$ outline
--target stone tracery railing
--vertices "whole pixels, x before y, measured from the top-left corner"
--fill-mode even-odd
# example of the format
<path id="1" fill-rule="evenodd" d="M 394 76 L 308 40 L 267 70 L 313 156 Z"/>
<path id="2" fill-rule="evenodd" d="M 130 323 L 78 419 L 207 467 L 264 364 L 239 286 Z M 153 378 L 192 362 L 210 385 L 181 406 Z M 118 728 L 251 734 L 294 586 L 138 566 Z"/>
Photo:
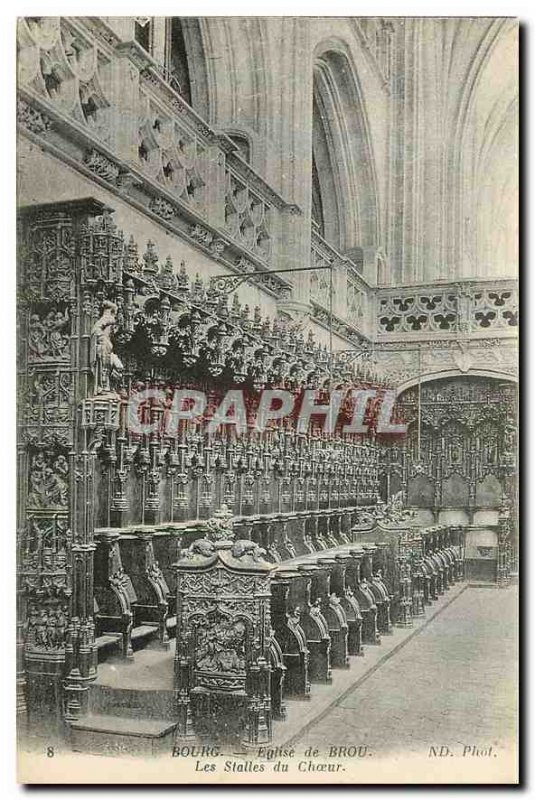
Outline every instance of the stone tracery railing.
<path id="1" fill-rule="evenodd" d="M 376 328 L 379 339 L 413 338 L 424 338 L 422 334 L 440 335 L 462 334 L 496 336 L 517 335 L 518 317 L 518 293 L 516 281 L 509 279 L 493 279 L 489 280 L 469 280 L 454 283 L 410 286 L 395 288 L 381 288 L 377 290 L 376 311 Z"/>
<path id="2" fill-rule="evenodd" d="M 280 242 L 288 216 L 301 212 L 287 203 L 236 153 L 237 147 L 227 136 L 212 129 L 163 78 L 156 62 L 135 42 L 123 42 L 100 18 L 30 17 L 19 21 L 19 124 L 26 134 L 111 190 L 122 196 L 233 272 L 247 274 L 286 267 Z M 332 316 L 329 312 L 329 271 L 310 273 L 310 297 L 315 321 L 359 347 L 369 339 L 381 342 L 453 338 L 459 336 L 502 338 L 515 336 L 518 318 L 516 282 L 508 280 L 468 281 L 373 291 L 359 273 L 358 268 L 312 230 L 310 266 L 334 264 Z M 293 286 L 290 278 L 276 274 L 254 277 L 260 287 L 280 299 L 287 299 Z"/>
<path id="3" fill-rule="evenodd" d="M 65 18 L 49 17 L 29 17 L 18 22 L 18 72 L 19 86 L 26 88 L 39 97 L 43 98 L 66 117 L 89 130 L 95 138 L 105 143 L 110 142 L 111 74 L 111 56 L 80 25 Z"/>
<path id="4" fill-rule="evenodd" d="M 278 267 L 281 216 L 301 212 L 282 198 L 239 156 L 237 146 L 225 135 L 212 129 L 163 78 L 156 63 L 136 42 L 121 42 L 106 25 L 82 18 L 32 17 L 19 20 L 18 36 L 19 58 L 19 86 L 18 123 L 28 135 L 39 137 L 39 144 L 61 155 L 146 211 L 235 272 L 252 273 Z M 257 279 L 262 287 L 276 296 L 286 297 L 292 285 L 285 277 L 267 275 Z"/>
<path id="5" fill-rule="evenodd" d="M 371 294 L 369 286 L 359 273 L 357 267 L 350 258 L 341 254 L 331 245 L 313 228 L 312 232 L 310 266 L 329 266 L 333 267 L 332 288 L 333 293 L 332 304 L 332 321 L 333 331 L 358 344 L 362 344 L 362 337 L 371 336 L 370 317 Z M 321 324 L 329 326 L 330 302 L 330 282 L 329 269 L 310 272 L 310 299 L 312 306 L 314 319 Z"/>

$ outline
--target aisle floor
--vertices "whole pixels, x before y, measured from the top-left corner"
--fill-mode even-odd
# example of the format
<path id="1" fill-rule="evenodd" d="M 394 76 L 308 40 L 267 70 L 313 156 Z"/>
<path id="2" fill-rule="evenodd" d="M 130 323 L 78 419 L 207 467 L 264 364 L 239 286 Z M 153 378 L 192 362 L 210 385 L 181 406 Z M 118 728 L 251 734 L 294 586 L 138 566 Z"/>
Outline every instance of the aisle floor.
<path id="1" fill-rule="evenodd" d="M 493 747 L 495 752 L 514 749 L 517 734 L 518 587 L 498 588 L 469 587 L 434 619 L 357 687 L 335 702 L 324 715 L 295 738 L 299 747 L 314 745 L 366 745 L 377 754 L 398 753 L 425 755 L 432 746 L 448 748 L 456 754 L 463 753 L 465 747 L 484 748 Z"/>

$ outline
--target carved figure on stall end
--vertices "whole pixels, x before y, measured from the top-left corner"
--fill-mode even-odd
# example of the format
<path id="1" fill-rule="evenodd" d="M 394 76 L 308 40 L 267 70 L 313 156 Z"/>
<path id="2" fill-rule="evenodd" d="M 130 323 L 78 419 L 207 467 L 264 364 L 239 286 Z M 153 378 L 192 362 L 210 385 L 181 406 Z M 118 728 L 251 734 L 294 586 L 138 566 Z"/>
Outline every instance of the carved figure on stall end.
<path id="1" fill-rule="evenodd" d="M 222 541 L 232 541 L 234 537 L 232 518 L 232 513 L 226 504 L 222 504 L 219 509 L 215 511 L 213 517 L 206 521 L 206 526 L 210 539 L 215 542 Z"/>
<path id="2" fill-rule="evenodd" d="M 29 354 L 30 358 L 41 358 L 46 354 L 47 350 L 45 339 L 45 329 L 38 314 L 32 314 L 30 318 L 29 327 L 28 344 Z"/>
<path id="3" fill-rule="evenodd" d="M 300 606 L 296 606 L 291 612 L 286 615 L 288 622 L 295 626 L 300 624 L 302 612 Z"/>
<path id="4" fill-rule="evenodd" d="M 254 541 L 248 540 L 238 540 L 233 544 L 231 552 L 232 556 L 238 560 L 245 557 L 251 559 L 256 562 L 259 562 L 265 560 L 261 557 L 266 554 L 266 550 L 258 545 Z"/>
<path id="5" fill-rule="evenodd" d="M 90 350 L 90 365 L 94 379 L 94 395 L 115 394 L 111 386 L 119 380 L 123 370 L 123 364 L 115 353 L 111 336 L 116 324 L 117 305 L 110 301 L 104 301 L 102 315 L 95 323 L 91 331 Z"/>
<path id="6" fill-rule="evenodd" d="M 179 559 L 191 559 L 200 556 L 204 558 L 212 556 L 216 549 L 214 543 L 208 539 L 196 539 L 189 547 L 180 551 Z"/>
<path id="7" fill-rule="evenodd" d="M 196 557 L 207 558 L 211 556 L 218 550 L 230 550 L 231 557 L 238 560 L 243 558 L 262 563 L 266 550 L 251 540 L 240 540 L 234 541 L 234 535 L 232 517 L 232 513 L 224 503 L 205 524 L 205 536 L 193 541 L 189 547 L 180 551 L 180 559 L 195 559 Z"/>
<path id="8" fill-rule="evenodd" d="M 387 504 L 383 501 L 377 503 L 377 507 L 375 513 L 376 521 L 386 523 L 401 523 L 409 521 L 415 517 L 415 510 L 404 507 L 403 494 L 403 490 L 391 496 L 390 500 Z"/>
<path id="9" fill-rule="evenodd" d="M 232 519 L 233 515 L 226 504 L 222 504 L 220 508 L 214 513 L 213 517 L 207 520 L 204 526 L 204 536 L 193 541 L 189 547 L 180 551 L 180 559 L 194 559 L 199 556 L 205 558 L 212 556 L 218 548 L 230 549 L 233 543 L 234 536 Z"/>
<path id="10" fill-rule="evenodd" d="M 67 625 L 67 607 L 61 604 L 56 607 L 43 606 L 39 607 L 36 602 L 30 602 L 28 609 L 28 617 L 25 629 L 25 641 L 27 649 L 50 650 L 60 650 L 64 648 Z"/>
<path id="11" fill-rule="evenodd" d="M 62 313 L 58 311 L 56 312 L 50 312 L 46 319 L 46 323 L 49 331 L 49 348 L 51 357 L 62 357 L 70 339 L 63 333 L 69 322 L 68 312 Z"/>

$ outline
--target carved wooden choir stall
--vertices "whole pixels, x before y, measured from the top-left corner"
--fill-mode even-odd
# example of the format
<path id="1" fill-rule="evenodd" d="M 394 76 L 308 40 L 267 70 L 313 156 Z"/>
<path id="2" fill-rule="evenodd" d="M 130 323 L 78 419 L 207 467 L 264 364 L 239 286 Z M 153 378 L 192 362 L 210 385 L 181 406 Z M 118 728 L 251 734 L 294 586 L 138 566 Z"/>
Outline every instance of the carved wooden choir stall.
<path id="1" fill-rule="evenodd" d="M 271 741 L 273 725 L 285 717 L 285 698 L 309 699 L 314 683 L 332 681 L 333 670 L 347 669 L 352 656 L 364 656 L 397 626 L 407 626 L 464 574 L 465 526 L 438 522 L 439 500 L 434 520 L 422 527 L 404 507 L 418 475 L 411 450 L 373 435 L 328 435 L 314 424 L 306 435 L 281 422 L 260 435 L 251 424 L 242 436 L 224 429 L 209 435 L 195 420 L 182 421 L 174 431 L 163 425 L 170 404 L 160 398 L 176 386 L 201 387 L 213 408 L 223 388 L 240 386 L 252 393 L 266 387 L 329 389 L 334 373 L 337 386 L 377 386 L 377 376 L 348 359 L 331 359 L 326 349 L 285 321 L 268 319 L 229 298 L 216 283 L 190 279 L 183 263 L 177 272 L 169 260 L 161 264 L 151 242 L 141 258 L 136 243 L 114 227 L 110 209 L 91 199 L 25 208 L 20 215 L 19 354 L 18 704 L 31 725 L 79 730 L 94 710 L 91 693 L 99 664 L 111 660 L 126 668 L 145 647 L 166 653 L 175 639 L 173 738 L 229 738 L 248 746 Z M 508 581 L 512 520 L 506 503 L 497 523 L 499 580 Z M 151 432 L 141 433 L 128 424 L 128 398 L 145 390 L 142 415 Z M 423 446 L 423 472 L 433 457 Z M 437 487 L 446 478 L 441 474 L 428 479 Z"/>

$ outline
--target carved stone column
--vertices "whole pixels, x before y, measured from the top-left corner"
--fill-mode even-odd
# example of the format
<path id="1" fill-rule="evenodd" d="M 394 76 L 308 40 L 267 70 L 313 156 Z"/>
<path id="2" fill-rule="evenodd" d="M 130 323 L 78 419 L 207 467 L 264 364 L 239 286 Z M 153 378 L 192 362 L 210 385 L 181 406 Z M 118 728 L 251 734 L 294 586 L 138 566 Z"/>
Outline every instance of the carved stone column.
<path id="1" fill-rule="evenodd" d="M 30 718 L 49 727 L 60 726 L 64 711 L 67 719 L 85 712 L 88 684 L 95 676 L 92 580 L 93 564 L 91 476 L 93 455 L 77 418 L 77 407 L 87 391 L 87 340 L 84 336 L 80 241 L 92 220 L 106 210 L 104 205 L 92 199 L 27 207 L 20 211 L 19 283 L 18 290 L 19 357 L 18 368 L 20 399 L 18 407 L 19 474 L 19 547 L 18 570 L 19 602 L 19 695 L 25 682 Z"/>

